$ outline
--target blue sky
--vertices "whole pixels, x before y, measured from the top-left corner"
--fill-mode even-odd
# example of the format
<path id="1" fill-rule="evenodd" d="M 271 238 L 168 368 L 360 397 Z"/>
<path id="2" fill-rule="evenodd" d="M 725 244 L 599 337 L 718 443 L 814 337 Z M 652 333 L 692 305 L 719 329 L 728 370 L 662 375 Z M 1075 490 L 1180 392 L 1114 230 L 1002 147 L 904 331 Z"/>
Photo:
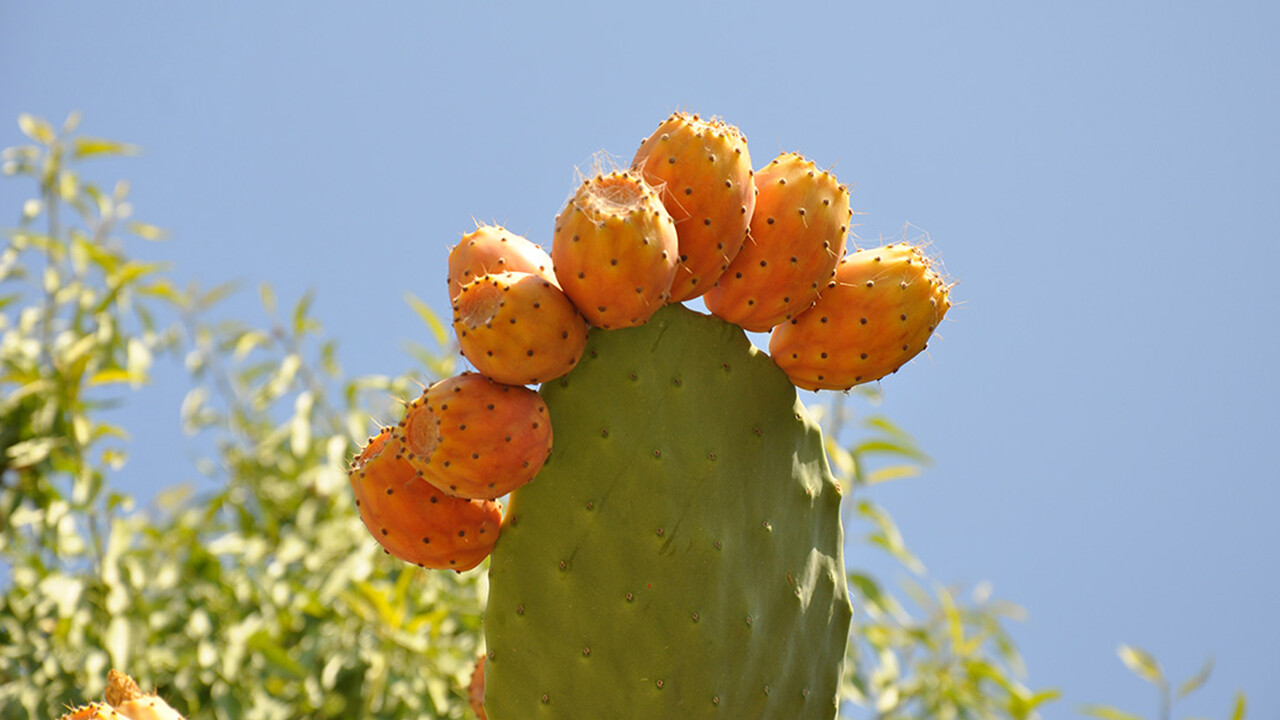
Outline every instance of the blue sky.
<path id="1" fill-rule="evenodd" d="M 674 108 L 721 116 L 744 130 L 757 168 L 781 151 L 800 150 L 853 186 L 862 247 L 898 235 L 905 222 L 926 230 L 954 280 L 956 306 L 925 357 L 883 383 L 883 411 L 914 434 L 936 462 L 924 477 L 875 489 L 933 575 L 950 583 L 992 582 L 998 595 L 1027 606 L 1031 618 L 1018 632 L 1034 686 L 1058 685 L 1066 694 L 1045 716 L 1072 717 L 1081 703 L 1102 702 L 1153 715 L 1156 696 L 1115 659 L 1121 641 L 1149 648 L 1181 679 L 1215 656 L 1216 676 L 1184 712 L 1225 718 L 1237 688 L 1249 692 L 1251 718 L 1280 717 L 1276 669 L 1280 478 L 1272 443 L 1280 439 L 1274 297 L 1280 205 L 1280 14 L 1263 2 L 885 3 L 433 3 L 185 4 L 137 3 L 0 4 L 0 145 L 17 144 L 19 111 L 58 119 L 82 109 L 84 133 L 141 143 L 145 156 L 97 169 L 99 179 L 130 178 L 140 217 L 172 229 L 174 240 L 142 251 L 175 262 L 179 277 L 273 283 L 286 302 L 314 287 L 317 315 L 341 340 L 343 366 L 352 374 L 396 372 L 410 364 L 401 343 L 426 335 L 401 296 L 410 290 L 443 311 L 445 251 L 477 219 L 498 222 L 549 246 L 552 218 L 572 189 L 575 171 L 603 149 L 627 160 L 643 137 Z M 159 368 L 121 485 L 143 494 L 195 475 L 177 423 L 181 373 Z M 28 188 L 0 182 L 0 205 L 15 216 Z M 253 313 L 256 292 L 229 307 Z"/>

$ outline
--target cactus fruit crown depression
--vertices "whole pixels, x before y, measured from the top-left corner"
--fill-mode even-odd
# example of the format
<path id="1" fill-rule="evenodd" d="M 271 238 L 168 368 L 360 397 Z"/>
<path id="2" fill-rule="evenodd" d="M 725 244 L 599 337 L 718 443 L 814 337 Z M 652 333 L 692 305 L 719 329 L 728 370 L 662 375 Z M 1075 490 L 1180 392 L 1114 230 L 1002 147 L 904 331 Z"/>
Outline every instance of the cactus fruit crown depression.
<path id="1" fill-rule="evenodd" d="M 362 521 L 388 554 L 425 568 L 466 571 L 490 558 L 484 653 L 474 669 L 469 696 L 475 715 L 496 720 L 595 718 L 833 718 L 852 611 L 844 578 L 839 486 L 828 467 L 821 432 L 795 390 L 843 390 L 886 377 L 921 352 L 949 308 L 949 285 L 920 248 L 906 242 L 850 251 L 850 192 L 834 175 L 797 153 L 783 153 L 756 171 L 739 129 L 718 120 L 676 112 L 643 141 L 629 167 L 585 178 L 554 219 L 551 251 L 501 227 L 481 224 L 449 251 L 447 284 L 459 348 L 475 370 L 434 383 L 410 403 L 400 421 L 372 436 L 351 464 L 350 477 Z M 743 331 L 770 332 L 767 354 L 752 345 Z M 710 316 L 680 305 L 700 296 Z"/>

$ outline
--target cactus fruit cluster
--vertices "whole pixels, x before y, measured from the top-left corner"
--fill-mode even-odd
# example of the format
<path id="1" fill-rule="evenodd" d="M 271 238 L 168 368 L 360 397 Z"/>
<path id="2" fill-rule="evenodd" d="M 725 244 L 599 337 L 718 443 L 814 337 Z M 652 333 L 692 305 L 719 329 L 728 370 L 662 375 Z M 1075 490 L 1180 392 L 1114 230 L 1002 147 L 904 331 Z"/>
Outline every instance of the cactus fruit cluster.
<path id="1" fill-rule="evenodd" d="M 796 390 L 841 390 L 884 378 L 922 351 L 949 308 L 949 285 L 918 247 L 903 243 L 845 253 L 851 241 L 849 190 L 831 173 L 796 153 L 785 153 L 754 171 L 744 135 L 728 123 L 676 112 L 642 142 L 630 167 L 585 178 L 555 218 L 550 252 L 501 227 L 484 225 L 463 236 L 448 256 L 448 290 L 459 347 L 476 371 L 439 381 L 406 406 L 402 419 L 373 436 L 352 462 L 350 478 L 364 523 L 389 555 L 429 568 L 468 570 L 490 557 L 484 650 L 467 693 L 476 716 L 496 720 L 539 718 L 834 718 L 838 691 L 852 611 L 844 577 L 839 487 L 828 466 L 822 435 Z M 746 332 L 771 332 L 768 354 L 752 345 Z M 701 296 L 710 316 L 680 304 Z"/>
<path id="2" fill-rule="evenodd" d="M 95 702 L 69 710 L 59 720 L 183 720 L 182 716 L 155 693 L 144 693 L 130 676 L 118 670 L 111 670 L 108 675 L 108 680 L 104 698 L 105 702 Z"/>

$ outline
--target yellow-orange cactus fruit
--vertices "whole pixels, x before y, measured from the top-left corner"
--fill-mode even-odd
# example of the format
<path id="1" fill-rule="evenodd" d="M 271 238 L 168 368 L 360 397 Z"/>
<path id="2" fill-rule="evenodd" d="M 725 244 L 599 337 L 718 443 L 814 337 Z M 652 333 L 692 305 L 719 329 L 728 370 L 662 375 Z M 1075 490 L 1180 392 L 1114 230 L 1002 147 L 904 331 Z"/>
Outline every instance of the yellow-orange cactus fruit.
<path id="1" fill-rule="evenodd" d="M 749 331 L 764 332 L 806 310 L 830 281 L 845 249 L 851 215 L 848 190 L 829 172 L 818 169 L 814 163 L 795 153 L 784 153 L 755 174 L 757 198 L 746 243 L 712 290 L 703 297 L 708 309 L 714 314 Z"/>
<path id="2" fill-rule="evenodd" d="M 655 191 L 636 172 L 622 171 L 593 177 L 584 181 L 556 219 L 551 255 L 555 274 L 565 292 L 591 324 L 604 329 L 638 326 L 644 323 L 667 302 L 677 266 L 678 240 L 674 223 Z"/>
<path id="3" fill-rule="evenodd" d="M 481 225 L 474 231 L 465 235 L 449 252 L 447 282 L 450 301 L 456 298 L 461 287 L 485 274 L 505 272 L 524 272 L 537 275 L 558 286 L 552 267 L 551 257 L 540 246 L 500 226 Z"/>
<path id="4" fill-rule="evenodd" d="M 402 446 L 388 427 L 371 439 L 353 462 L 349 474 L 361 519 L 373 536 L 389 554 L 402 560 L 427 568 L 463 571 L 476 567 L 489 555 L 497 538 L 501 521 L 501 510 L 497 503 L 489 500 L 471 500 L 450 496 L 423 479 L 417 470 L 404 459 Z"/>
<path id="5" fill-rule="evenodd" d="M 132 720 L 117 712 L 114 708 L 106 704 L 94 702 L 87 705 L 71 709 L 58 720 Z"/>
<path id="6" fill-rule="evenodd" d="M 552 380 L 569 372 L 578 362 L 587 343 L 587 323 L 563 291 L 542 276 L 520 272 L 501 272 L 479 276 L 462 287 L 455 297 L 453 326 L 462 352 L 481 373 L 499 382 L 511 385 L 535 384 Z"/>
<path id="7" fill-rule="evenodd" d="M 104 703 L 93 702 L 88 705 L 76 708 L 63 715 L 59 720 L 183 720 L 183 716 L 175 710 L 165 701 L 154 693 L 144 693 L 130 676 L 123 672 L 113 669 L 109 671 Z"/>
<path id="8" fill-rule="evenodd" d="M 706 119 L 684 113 L 670 115 L 640 146 L 631 164 L 659 192 L 666 209 L 673 219 L 678 236 L 679 264 L 671 290 L 670 302 L 679 302 L 697 297 L 709 291 L 742 247 L 756 200 L 752 166 L 745 138 L 736 127 L 714 118 Z"/>
<path id="9" fill-rule="evenodd" d="M 950 307 L 949 286 L 918 247 L 905 242 L 852 253 L 839 264 L 835 277 L 813 307 L 773 330 L 769 345 L 770 355 L 796 386 L 810 390 L 828 389 L 839 390 L 880 379 L 901 367 L 922 350 Z"/>
<path id="10" fill-rule="evenodd" d="M 143 693 L 131 676 L 114 669 L 108 672 L 108 682 L 105 694 L 106 702 L 113 706 L 118 713 L 129 720 L 182 720 L 182 716 L 155 693 Z"/>
<path id="11" fill-rule="evenodd" d="M 435 383 L 410 405 L 394 433 L 405 449 L 404 458 L 427 481 L 440 490 L 454 496 L 478 499 L 494 499 L 502 496 L 533 479 L 551 452 L 553 434 L 547 406 L 539 394 L 527 388 L 502 384 L 476 373 L 464 373 Z"/>
<path id="12" fill-rule="evenodd" d="M 469 704 L 479 720 L 488 720 L 484 707 L 485 679 L 485 656 L 481 655 L 478 659 L 473 670 L 468 690 Z"/>

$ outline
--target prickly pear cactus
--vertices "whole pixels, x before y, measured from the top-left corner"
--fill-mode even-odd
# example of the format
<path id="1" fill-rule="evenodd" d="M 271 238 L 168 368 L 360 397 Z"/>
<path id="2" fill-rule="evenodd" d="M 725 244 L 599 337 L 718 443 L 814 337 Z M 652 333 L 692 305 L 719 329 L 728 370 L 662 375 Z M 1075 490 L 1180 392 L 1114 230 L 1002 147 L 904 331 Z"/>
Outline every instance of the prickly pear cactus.
<path id="1" fill-rule="evenodd" d="M 821 432 L 797 398 L 795 387 L 766 355 L 752 347 L 741 328 L 673 304 L 659 311 L 645 326 L 609 331 L 593 330 L 583 359 L 571 373 L 541 388 L 556 432 L 552 454 L 536 480 L 513 493 L 490 567 L 491 590 L 485 625 L 488 653 L 485 706 L 491 720 L 599 718 L 780 718 L 834 718 L 851 610 L 844 578 L 839 488 L 827 465 Z"/>

